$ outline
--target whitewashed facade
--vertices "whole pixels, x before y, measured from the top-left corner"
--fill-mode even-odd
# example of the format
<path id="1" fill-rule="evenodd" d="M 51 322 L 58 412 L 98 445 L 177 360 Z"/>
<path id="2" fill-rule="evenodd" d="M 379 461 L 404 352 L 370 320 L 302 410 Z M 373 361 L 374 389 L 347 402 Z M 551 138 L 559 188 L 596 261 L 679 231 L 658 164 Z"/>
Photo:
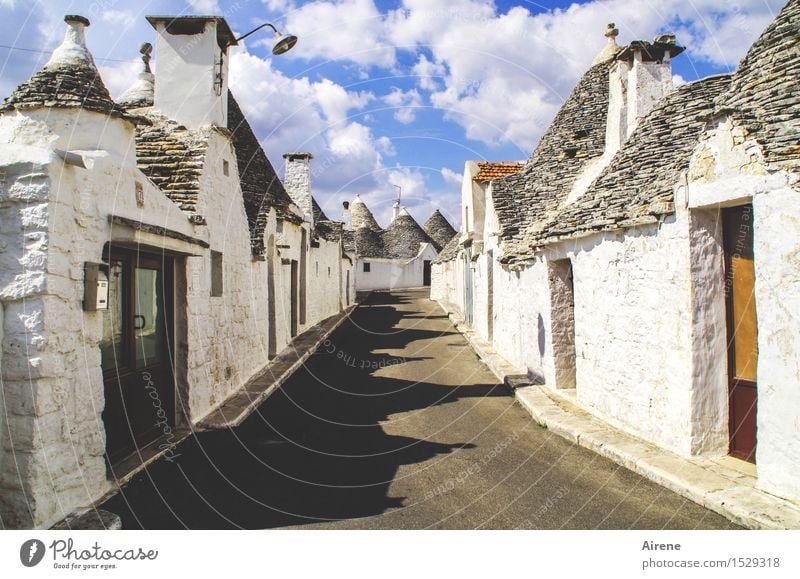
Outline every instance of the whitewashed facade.
<path id="1" fill-rule="evenodd" d="M 2 407 L 0 414 L 0 528 L 46 527 L 112 491 L 118 476 L 110 450 L 113 394 L 117 384 L 139 381 L 140 399 L 128 399 L 133 440 L 117 439 L 117 453 L 129 453 L 146 444 L 170 443 L 176 430 L 191 428 L 243 386 L 301 332 L 353 304 L 352 263 L 342 250 L 341 225 L 324 219 L 318 223 L 287 195 L 253 136 L 245 136 L 255 148 L 245 151 L 241 125 L 231 126 L 226 73 L 216 78 L 213 69 L 234 38 L 223 18 L 152 18 L 159 61 L 155 77 L 144 69 L 126 109 L 111 101 L 83 40 L 88 20 L 67 16 L 67 38 L 42 71 L 18 89 L 0 108 L 0 316 Z M 86 306 L 89 272 L 98 270 L 109 275 L 109 309 Z M 273 177 L 246 169 L 255 156 Z"/>
<path id="2" fill-rule="evenodd" d="M 345 204 L 345 228 L 346 250 L 355 263 L 355 287 L 357 291 L 385 290 L 431 286 L 432 265 L 443 245 L 455 234 L 455 230 L 437 210 L 422 227 L 406 209 L 395 203 L 392 220 L 385 229 L 381 228 L 364 202 L 356 195 L 352 202 Z"/>
<path id="3" fill-rule="evenodd" d="M 714 77 L 673 89 L 667 84 L 671 38 L 619 48 L 607 49 L 580 82 L 522 171 L 493 181 L 475 194 L 475 165 L 468 162 L 464 174 L 465 227 L 434 264 L 432 297 L 463 318 L 506 359 L 537 384 L 568 393 L 586 409 L 623 430 L 684 456 L 735 456 L 755 462 L 759 489 L 793 500 L 800 500 L 800 403 L 800 359 L 796 343 L 800 336 L 799 278 L 800 222 L 797 215 L 800 119 L 796 113 L 800 58 L 794 46 L 800 3 L 792 0 L 754 45 L 734 75 Z M 619 80 L 642 66 L 637 82 Z"/>

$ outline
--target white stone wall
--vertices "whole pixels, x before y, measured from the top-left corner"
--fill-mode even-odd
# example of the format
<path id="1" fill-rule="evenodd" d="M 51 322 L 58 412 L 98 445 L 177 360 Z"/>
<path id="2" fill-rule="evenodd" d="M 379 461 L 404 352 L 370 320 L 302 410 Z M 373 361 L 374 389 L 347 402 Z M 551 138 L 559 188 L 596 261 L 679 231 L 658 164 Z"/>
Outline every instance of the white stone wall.
<path id="1" fill-rule="evenodd" d="M 757 436 L 756 465 L 759 486 L 769 492 L 796 500 L 800 498 L 800 362 L 797 353 L 800 349 L 800 271 L 800 211 L 798 203 L 800 192 L 797 174 L 767 169 L 760 144 L 745 138 L 746 130 L 723 118 L 714 129 L 708 131 L 692 156 L 688 178 L 687 203 L 694 215 L 718 215 L 720 207 L 752 203 L 754 219 L 755 293 L 758 329 L 757 406 Z M 727 393 L 727 360 L 714 373 L 723 376 Z M 728 436 L 726 423 L 723 436 Z"/>
<path id="2" fill-rule="evenodd" d="M 165 26 L 168 19 L 157 23 L 155 77 L 155 108 L 164 115 L 191 129 L 210 125 L 227 126 L 227 103 L 228 55 L 221 57 L 222 52 L 217 41 L 217 23 L 213 21 L 205 23 L 203 31 L 197 34 L 169 34 Z M 222 84 L 219 88 L 215 87 L 217 62 L 222 62 Z"/>
<path id="3" fill-rule="evenodd" d="M 203 251 L 200 256 L 187 258 L 187 294 L 189 411 L 192 420 L 199 419 L 221 403 L 262 367 L 267 356 L 267 306 L 265 295 L 267 267 L 265 262 L 255 261 L 251 258 L 250 236 L 238 181 L 234 151 L 228 139 L 217 131 L 210 131 L 200 195 L 196 211 L 206 218 L 210 250 L 222 253 L 223 265 L 223 291 L 220 297 L 211 297 L 211 251 Z M 226 177 L 223 171 L 223 160 L 227 161 L 231 169 Z"/>
<path id="4" fill-rule="evenodd" d="M 578 400 L 593 407 L 626 430 L 684 455 L 691 454 L 690 407 L 692 386 L 691 375 L 691 284 L 686 216 L 671 218 L 659 226 L 644 227 L 626 231 L 624 235 L 606 234 L 586 239 L 566 253 L 572 260 L 574 275 L 577 391 Z"/>
<path id="5" fill-rule="evenodd" d="M 176 255 L 177 287 L 186 287 L 186 296 L 176 296 L 176 317 L 184 320 L 187 334 L 175 336 L 188 393 L 188 418 L 194 423 L 246 383 L 267 362 L 268 306 L 266 294 L 268 263 L 252 259 L 249 232 L 236 172 L 223 173 L 223 159 L 236 168 L 234 152 L 226 135 L 211 129 L 197 212 L 206 217 L 207 225 L 195 225 L 136 168 L 132 125 L 91 112 L 56 109 L 0 116 L 0 161 L 0 263 L 0 300 L 2 307 L 2 379 L 3 429 L 0 433 L 0 517 L 8 527 L 48 526 L 75 509 L 92 503 L 111 489 L 104 462 L 105 432 L 102 420 L 104 393 L 99 345 L 104 313 L 82 311 L 84 262 L 101 262 L 104 245 L 111 241 Z M 323 241 L 308 253 L 308 317 L 300 332 L 340 310 L 339 278 L 342 265 L 339 244 Z M 288 344 L 289 267 L 280 265 L 280 258 L 298 258 L 301 227 L 287 224 L 277 243 L 291 246 L 276 251 L 276 323 L 278 352 Z M 111 214 L 162 227 L 209 244 L 211 248 L 110 223 Z M 221 297 L 210 297 L 210 249 L 223 253 L 223 292 Z M 66 165 L 53 151 L 53 146 L 82 155 L 87 168 Z M 314 283 L 317 262 L 322 276 L 330 266 L 333 283 Z M 136 205 L 136 182 L 144 191 L 144 208 Z M 274 211 L 264 236 L 276 235 Z"/>
<path id="6" fill-rule="evenodd" d="M 800 188 L 796 183 L 791 187 L 787 186 L 756 194 L 753 201 L 755 222 L 756 304 L 759 332 L 757 432 L 757 469 L 760 486 L 770 492 L 800 500 L 800 355 L 800 234 Z"/>
<path id="7" fill-rule="evenodd" d="M 357 259 L 356 276 L 356 290 L 361 291 L 419 287 L 423 287 L 423 269 L 425 260 L 434 260 L 437 254 L 434 248 L 429 244 L 425 244 L 425 246 L 415 258 L 408 260 L 373 258 L 361 258 Z M 370 263 L 370 272 L 364 272 L 364 263 Z"/>
<path id="8" fill-rule="evenodd" d="M 311 248 L 308 258 L 307 326 L 310 326 L 340 311 L 342 304 L 343 294 L 331 289 L 340 287 L 341 283 L 340 279 L 342 263 L 340 242 L 334 242 L 319 238 L 319 248 Z"/>
<path id="9" fill-rule="evenodd" d="M 7 430 L 0 433 L 2 452 L 0 456 L 0 511 L 5 525 L 12 527 L 46 526 L 65 516 L 76 506 L 89 504 L 110 489 L 103 458 L 105 438 L 101 417 L 104 403 L 99 347 L 103 313 L 82 311 L 84 262 L 101 262 L 103 245 L 120 231 L 110 226 L 109 213 L 142 220 L 156 217 L 184 234 L 198 236 L 184 215 L 139 173 L 134 164 L 132 125 L 87 111 L 79 113 L 52 110 L 0 116 L 0 142 L 9 144 L 0 148 L 0 168 L 6 176 L 0 206 L 2 217 L 3 266 L 0 283 L 4 320 L 2 377 Z M 87 169 L 67 165 L 51 151 L 54 145 L 83 155 Z M 135 181 L 142 183 L 147 206 L 143 210 L 135 206 Z"/>

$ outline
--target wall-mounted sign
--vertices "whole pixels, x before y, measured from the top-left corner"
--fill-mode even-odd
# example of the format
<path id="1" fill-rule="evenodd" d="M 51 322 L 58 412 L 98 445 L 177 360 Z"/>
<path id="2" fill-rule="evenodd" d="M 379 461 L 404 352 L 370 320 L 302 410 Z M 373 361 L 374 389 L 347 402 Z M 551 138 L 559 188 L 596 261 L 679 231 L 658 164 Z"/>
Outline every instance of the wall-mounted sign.
<path id="1" fill-rule="evenodd" d="M 135 181 L 135 194 L 136 204 L 138 208 L 143 208 L 145 203 L 144 200 L 144 195 L 143 186 L 141 182 Z"/>

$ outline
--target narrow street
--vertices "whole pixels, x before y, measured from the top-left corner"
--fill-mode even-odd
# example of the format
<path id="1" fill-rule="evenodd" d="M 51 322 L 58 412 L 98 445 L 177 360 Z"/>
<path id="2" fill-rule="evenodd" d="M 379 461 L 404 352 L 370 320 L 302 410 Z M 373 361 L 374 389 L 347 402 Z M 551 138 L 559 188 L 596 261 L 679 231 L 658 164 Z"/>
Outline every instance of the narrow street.
<path id="1" fill-rule="evenodd" d="M 721 529 L 735 527 L 725 519 L 537 425 L 478 359 L 435 302 L 428 300 L 426 290 L 374 292 L 289 381 L 238 428 L 230 431 L 206 432 L 189 438 L 176 450 L 177 460 L 156 462 L 101 507 L 122 516 L 124 528 L 273 528 L 282 527 L 373 529 L 453 528 L 458 529 Z"/>

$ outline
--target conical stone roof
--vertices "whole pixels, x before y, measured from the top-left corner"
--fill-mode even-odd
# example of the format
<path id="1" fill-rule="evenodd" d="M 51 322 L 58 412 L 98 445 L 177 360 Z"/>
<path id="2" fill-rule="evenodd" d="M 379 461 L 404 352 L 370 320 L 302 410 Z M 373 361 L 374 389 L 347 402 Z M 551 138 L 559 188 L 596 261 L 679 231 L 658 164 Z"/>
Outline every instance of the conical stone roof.
<path id="1" fill-rule="evenodd" d="M 431 238 L 408 212 L 406 209 L 402 209 L 397 217 L 396 217 L 382 234 L 383 242 L 387 256 L 391 258 L 413 258 L 420 252 L 420 243 L 434 243 Z"/>
<path id="2" fill-rule="evenodd" d="M 435 247 L 439 252 L 451 240 L 456 233 L 456 231 L 448 221 L 441 213 L 438 208 L 425 223 L 422 228 L 434 242 Z"/>
<path id="3" fill-rule="evenodd" d="M 800 73 L 800 0 L 790 0 L 747 52 L 732 80 L 729 90 L 718 97 L 715 103 L 718 111 L 730 113 L 738 124 L 746 129 L 748 138 L 755 138 L 763 148 L 766 162 L 775 168 L 782 168 L 796 172 L 800 171 L 798 160 L 800 153 L 800 95 L 797 84 Z"/>
<path id="4" fill-rule="evenodd" d="M 91 55 L 85 45 L 84 30 L 90 23 L 85 17 L 68 15 L 64 18 L 68 26 L 64 41 L 53 53 L 47 64 L 29 80 L 21 84 L 0 106 L 0 112 L 50 107 L 57 108 L 79 108 L 132 120 L 112 99 L 98 72 Z"/>
<path id="5" fill-rule="evenodd" d="M 140 71 L 135 82 L 118 98 L 117 103 L 126 109 L 152 107 L 154 104 L 154 88 L 155 78 L 150 68 L 149 64 L 151 57 L 152 45 L 148 43 L 143 43 L 140 48 L 140 52 L 142 55 L 142 62 Z"/>
<path id="6" fill-rule="evenodd" d="M 353 230 L 356 230 L 363 226 L 368 226 L 372 231 L 379 232 L 382 230 L 375 219 L 373 215 L 364 202 L 361 200 L 359 195 L 356 195 L 350 206 L 352 226 Z"/>

